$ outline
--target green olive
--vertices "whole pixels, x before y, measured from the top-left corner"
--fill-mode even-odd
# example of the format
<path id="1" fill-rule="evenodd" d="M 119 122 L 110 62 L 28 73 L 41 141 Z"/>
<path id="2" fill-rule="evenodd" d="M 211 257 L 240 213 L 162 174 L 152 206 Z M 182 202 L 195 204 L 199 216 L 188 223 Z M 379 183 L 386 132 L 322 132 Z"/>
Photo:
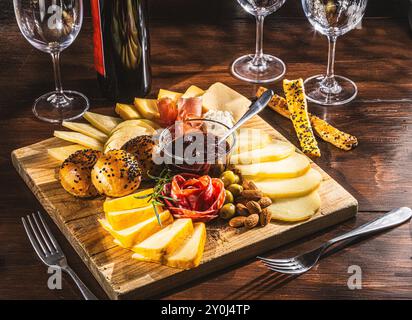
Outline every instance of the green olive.
<path id="1" fill-rule="evenodd" d="M 234 201 L 234 197 L 232 193 L 228 190 L 225 190 L 226 195 L 225 198 L 225 204 L 229 203 L 233 203 Z"/>
<path id="2" fill-rule="evenodd" d="M 234 182 L 235 184 L 239 184 L 240 179 L 239 175 L 236 175 L 235 173 L 235 178 Z"/>
<path id="3" fill-rule="evenodd" d="M 220 217 L 227 220 L 232 218 L 235 214 L 236 213 L 236 209 L 235 205 L 231 203 L 227 203 L 220 209 L 219 213 Z"/>
<path id="4" fill-rule="evenodd" d="M 234 171 L 225 171 L 221 174 L 220 178 L 223 182 L 225 187 L 226 187 L 234 183 L 236 183 L 236 175 L 232 172 Z"/>
<path id="5" fill-rule="evenodd" d="M 234 197 L 236 197 L 240 196 L 243 190 L 243 187 L 241 185 L 237 184 L 232 184 L 227 187 L 227 190 L 231 192 Z"/>

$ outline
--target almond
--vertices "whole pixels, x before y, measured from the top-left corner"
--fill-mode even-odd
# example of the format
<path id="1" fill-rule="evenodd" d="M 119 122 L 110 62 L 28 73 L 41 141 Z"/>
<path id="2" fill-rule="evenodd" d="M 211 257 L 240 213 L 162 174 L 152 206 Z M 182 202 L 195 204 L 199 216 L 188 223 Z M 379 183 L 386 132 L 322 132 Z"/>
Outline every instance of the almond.
<path id="1" fill-rule="evenodd" d="M 249 181 L 248 185 L 248 189 L 251 190 L 259 190 L 255 183 L 253 181 Z"/>
<path id="2" fill-rule="evenodd" d="M 242 185 L 242 186 L 244 190 L 248 190 L 249 188 L 249 181 L 245 180 L 243 180 Z"/>
<path id="3" fill-rule="evenodd" d="M 236 213 L 240 216 L 247 216 L 249 215 L 249 211 L 247 207 L 243 204 L 242 203 L 238 203 L 237 205 L 236 203 Z"/>
<path id="4" fill-rule="evenodd" d="M 238 217 L 233 217 L 229 222 L 229 226 L 236 228 L 243 227 L 245 222 L 246 218 L 245 216 L 236 216 Z"/>
<path id="5" fill-rule="evenodd" d="M 272 204 L 272 200 L 268 197 L 264 196 L 266 197 L 262 197 L 258 202 L 260 206 L 262 209 L 267 207 L 271 205 Z"/>
<path id="6" fill-rule="evenodd" d="M 256 201 L 260 200 L 263 196 L 263 193 L 259 190 L 243 190 L 241 194 L 241 196 L 249 200 L 253 200 Z"/>
<path id="7" fill-rule="evenodd" d="M 260 213 L 262 210 L 258 202 L 254 201 L 249 201 L 246 205 L 247 209 L 248 209 L 250 214 L 260 214 Z"/>
<path id="8" fill-rule="evenodd" d="M 259 215 L 257 214 L 251 214 L 245 219 L 244 224 L 246 228 L 251 229 L 255 227 L 259 222 Z"/>
<path id="9" fill-rule="evenodd" d="M 271 220 L 271 212 L 266 208 L 261 211 L 259 218 L 261 226 L 265 226 L 269 224 Z"/>

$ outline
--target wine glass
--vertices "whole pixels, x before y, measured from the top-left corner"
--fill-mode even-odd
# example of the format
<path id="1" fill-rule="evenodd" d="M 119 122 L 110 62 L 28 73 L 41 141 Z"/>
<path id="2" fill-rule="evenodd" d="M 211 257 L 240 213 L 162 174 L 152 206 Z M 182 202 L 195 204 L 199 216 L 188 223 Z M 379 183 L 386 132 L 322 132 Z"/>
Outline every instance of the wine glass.
<path id="1" fill-rule="evenodd" d="M 236 59 L 231 66 L 231 71 L 234 76 L 245 81 L 257 83 L 265 83 L 275 81 L 279 79 L 285 74 L 286 70 L 284 62 L 277 57 L 263 53 L 263 26 L 265 17 L 270 14 L 275 12 L 284 4 L 286 0 L 237 0 L 244 10 L 256 17 L 256 49 L 255 54 L 247 54 Z"/>
<path id="2" fill-rule="evenodd" d="M 60 52 L 67 48 L 76 38 L 81 28 L 83 17 L 83 5 L 82 0 L 13 0 L 16 19 L 21 32 L 31 45 L 44 52 L 51 54 L 53 63 L 55 83 L 55 90 L 45 94 L 38 98 L 34 103 L 32 109 L 35 116 L 44 121 L 55 123 L 65 120 L 71 120 L 80 117 L 89 107 L 89 102 L 86 96 L 76 91 L 63 90 L 60 72 Z"/>
<path id="3" fill-rule="evenodd" d="M 317 31 L 327 36 L 329 44 L 328 57 L 328 61 L 326 75 L 316 75 L 306 79 L 304 83 L 306 95 L 310 101 L 323 105 L 339 105 L 347 103 L 354 99 L 357 94 L 357 87 L 355 83 L 346 77 L 335 75 L 334 70 L 335 50 L 337 37 L 342 35 L 351 30 L 359 24 L 365 12 L 367 0 L 302 0 L 303 9 L 309 21 Z"/>

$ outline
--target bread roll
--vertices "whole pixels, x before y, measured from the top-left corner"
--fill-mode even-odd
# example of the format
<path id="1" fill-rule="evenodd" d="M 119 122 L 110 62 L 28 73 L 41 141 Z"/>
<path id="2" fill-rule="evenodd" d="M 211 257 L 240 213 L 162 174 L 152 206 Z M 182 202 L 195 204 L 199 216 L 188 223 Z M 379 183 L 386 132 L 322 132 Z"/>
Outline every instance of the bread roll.
<path id="1" fill-rule="evenodd" d="M 89 149 L 85 149 L 83 150 L 79 150 L 70 155 L 62 164 L 59 171 L 59 176 L 61 184 L 66 191 L 75 196 L 84 198 L 85 197 L 92 197 L 98 195 L 98 191 L 94 186 L 91 179 L 91 171 L 93 167 L 102 153 L 100 151 Z"/>
<path id="2" fill-rule="evenodd" d="M 100 157 L 92 169 L 92 181 L 97 190 L 102 194 L 111 197 L 121 197 L 129 194 L 138 189 L 141 181 L 141 173 L 138 162 L 133 155 L 123 150 L 111 150 Z"/>

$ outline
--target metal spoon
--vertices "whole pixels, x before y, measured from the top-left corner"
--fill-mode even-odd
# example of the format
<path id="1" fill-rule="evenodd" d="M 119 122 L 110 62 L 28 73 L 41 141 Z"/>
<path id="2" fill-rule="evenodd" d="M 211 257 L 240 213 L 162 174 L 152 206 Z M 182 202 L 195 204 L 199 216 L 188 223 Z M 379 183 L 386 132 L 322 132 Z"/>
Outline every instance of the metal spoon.
<path id="1" fill-rule="evenodd" d="M 275 93 L 271 90 L 267 90 L 250 106 L 248 110 L 239 120 L 235 125 L 231 128 L 219 139 L 218 143 L 219 145 L 225 141 L 234 132 L 242 125 L 248 120 L 258 113 L 263 110 L 270 101 L 274 94 Z"/>

